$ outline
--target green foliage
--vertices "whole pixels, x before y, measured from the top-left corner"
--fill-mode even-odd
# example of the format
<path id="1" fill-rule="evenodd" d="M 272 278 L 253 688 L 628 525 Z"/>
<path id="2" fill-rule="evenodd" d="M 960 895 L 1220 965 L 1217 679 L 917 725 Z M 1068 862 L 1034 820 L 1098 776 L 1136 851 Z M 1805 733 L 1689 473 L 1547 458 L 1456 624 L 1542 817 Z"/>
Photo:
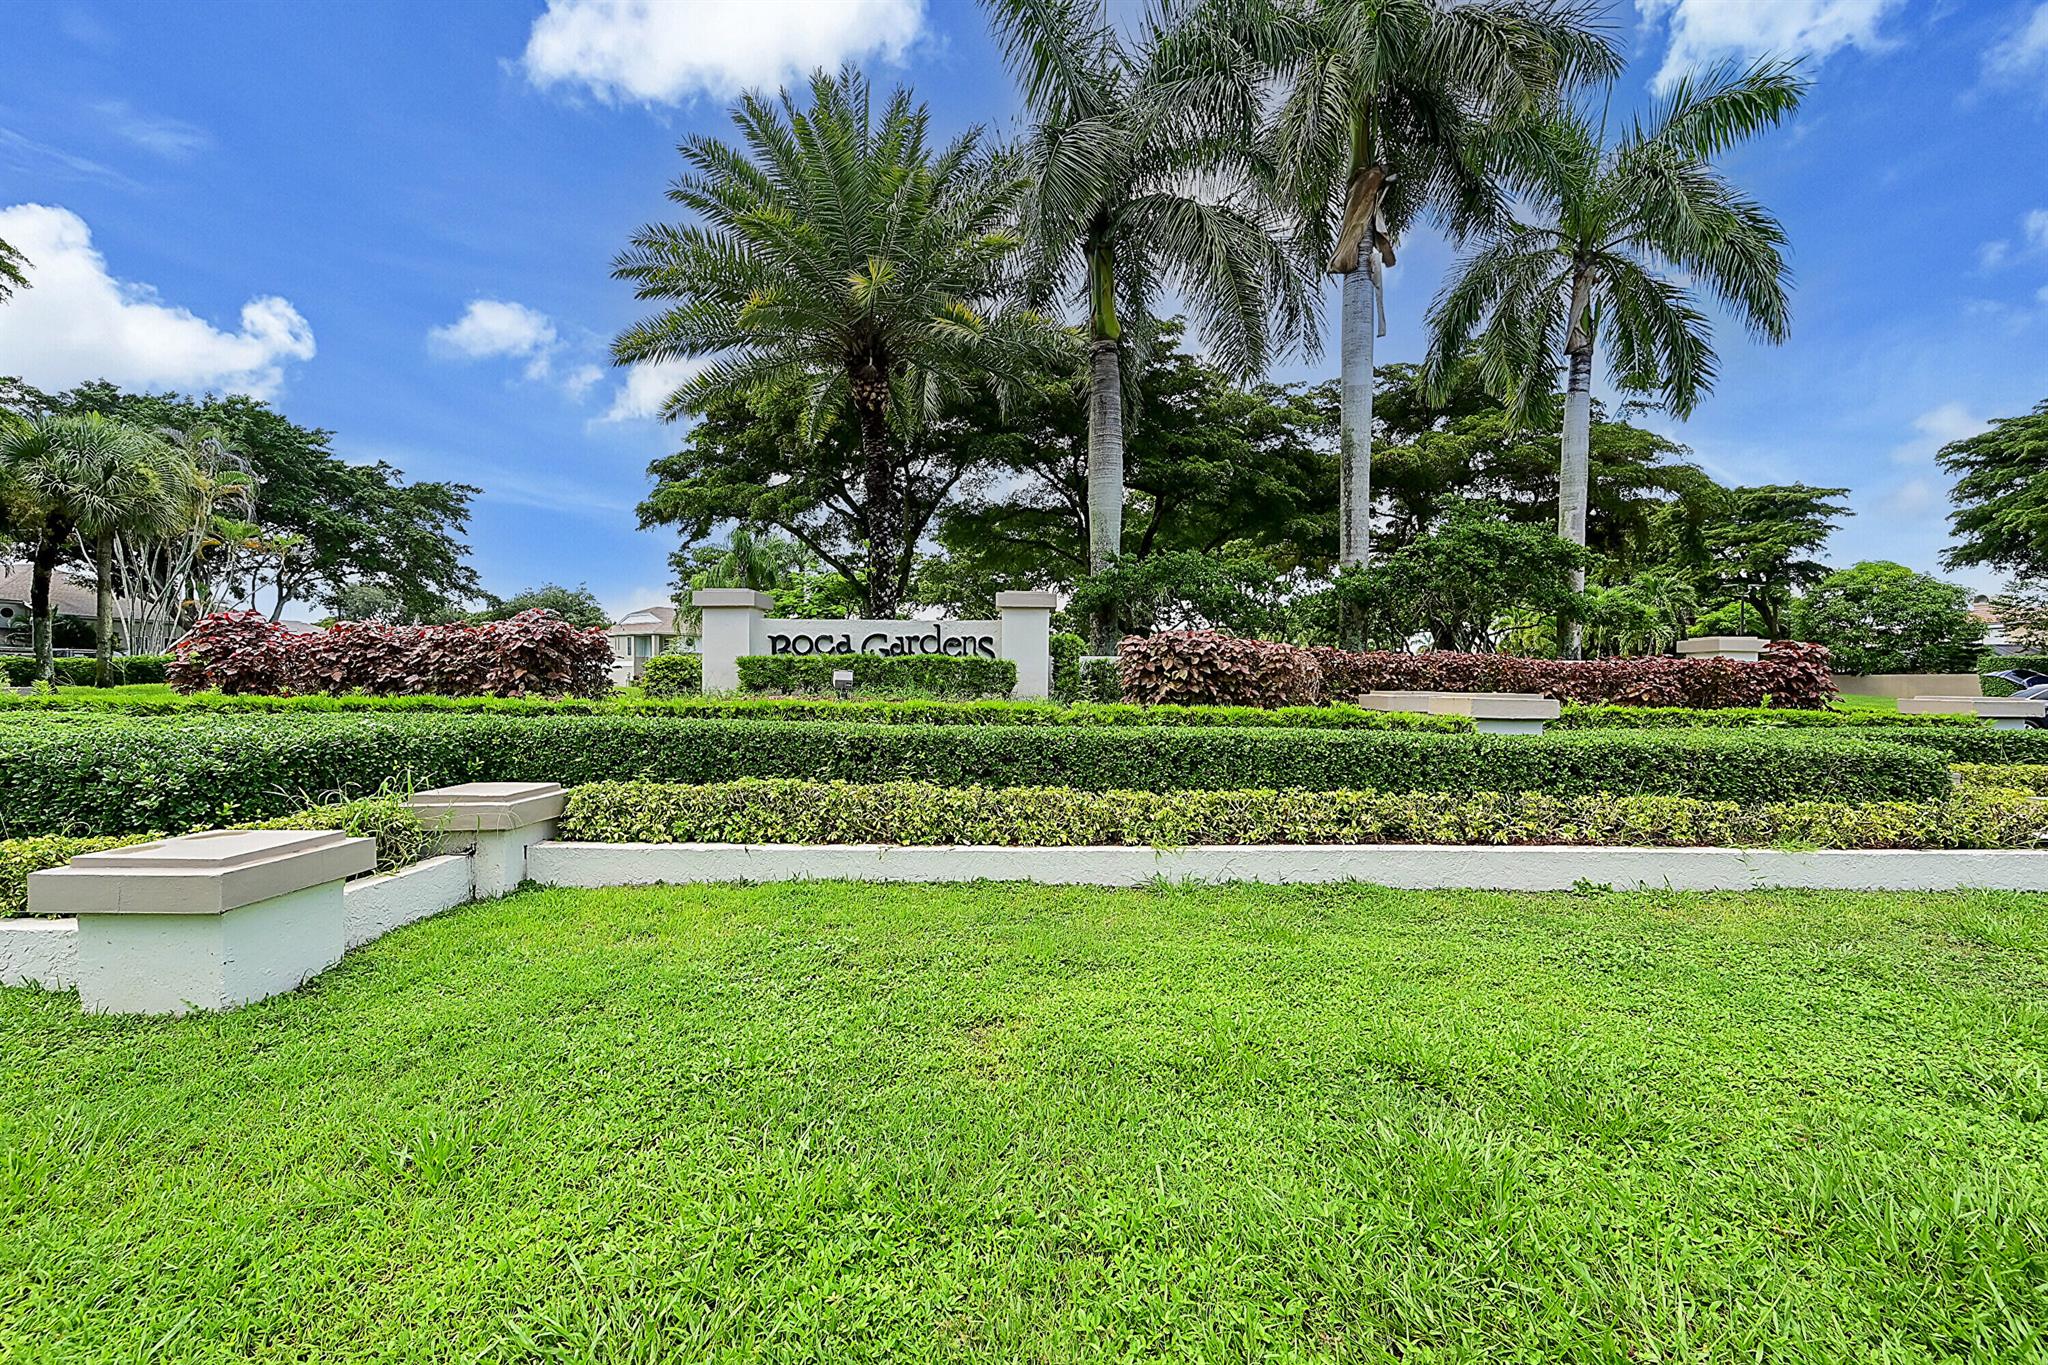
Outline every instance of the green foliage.
<path id="1" fill-rule="evenodd" d="M 369 837 L 376 840 L 376 870 L 380 873 L 395 871 L 439 852 L 439 834 L 428 830 L 405 803 L 395 796 L 381 796 L 345 803 L 320 806 L 239 828 L 306 830 L 338 830 L 352 837 Z M 32 872 L 62 866 L 80 854 L 127 845 L 162 836 L 158 833 L 137 832 L 98 836 L 41 835 L 0 840 L 0 919 L 27 913 L 27 876 Z"/>
<path id="2" fill-rule="evenodd" d="M 1970 614 L 1968 591 L 1895 563 L 1867 560 L 1829 575 L 1806 592 L 1793 611 L 1793 630 L 1799 638 L 1827 646 L 1833 670 L 1848 674 L 1964 672 L 1973 669 L 1980 654 L 1985 625 Z"/>
<path id="3" fill-rule="evenodd" d="M 701 654 L 677 652 L 654 656 L 648 659 L 643 667 L 641 683 L 645 695 L 652 700 L 693 696 L 702 693 L 703 667 Z"/>
<path id="4" fill-rule="evenodd" d="M 779 655 L 742 656 L 737 663 L 742 690 L 797 695 L 832 695 L 834 671 L 851 671 L 855 689 L 871 693 L 892 691 L 945 698 L 1005 698 L 1016 688 L 1017 665 L 1011 660 L 935 655 L 888 656 L 867 654 L 801 656 Z"/>
<path id="5" fill-rule="evenodd" d="M 1815 558 L 1831 534 L 1836 521 L 1851 510 L 1839 501 L 1849 490 L 1796 484 L 1732 488 L 1707 498 L 1707 518 L 1700 531 L 1704 581 L 1714 593 L 1743 602 L 1755 618 L 1755 632 L 1769 638 L 1783 638 L 1794 593 L 1822 580 L 1829 569 Z"/>
<path id="6" fill-rule="evenodd" d="M 480 780 L 584 782 L 636 778 L 692 784 L 768 776 L 870 782 L 909 777 L 949 785 L 1067 785 L 1094 790 L 1218 790 L 1262 788 L 1672 794 L 1754 803 L 1822 796 L 1849 801 L 1925 799 L 1949 789 L 1945 752 L 1922 745 L 1866 742 L 1861 736 L 1946 736 L 1948 731 L 1872 729 L 1856 737 L 1693 731 L 1506 736 L 1347 729 L 1303 730 L 1195 726 L 767 724 L 648 716 L 302 716 L 286 726 L 260 716 L 187 717 L 0 726 L 0 832 L 100 834 L 209 826 L 290 813 L 319 800 Z"/>
<path id="7" fill-rule="evenodd" d="M 2048 762 L 2040 763 L 1965 763 L 1955 765 L 1952 770 L 1957 786 L 1965 790 L 2017 790 L 2039 795 L 2048 795 Z"/>
<path id="8" fill-rule="evenodd" d="M 1116 657 L 1090 656 L 1079 663 L 1080 698 L 1084 701 L 1105 704 L 1119 703 L 1123 696 L 1120 663 Z M 1301 708 L 1228 708 L 1271 715 L 1293 713 Z M 1167 708 L 1155 708 L 1145 709 L 1154 713 Z"/>
<path id="9" fill-rule="evenodd" d="M 1685 708 L 1566 704 L 1552 727 L 1579 730 L 1611 729 L 1716 728 L 1818 729 L 1985 728 L 1985 723 L 1975 716 L 1952 714 L 1907 715 L 1893 711 L 1769 707 Z"/>
<path id="10" fill-rule="evenodd" d="M 1221 552 L 1168 551 L 1144 557 L 1120 556 L 1101 571 L 1078 580 L 1066 610 L 1076 619 L 1113 618 L 1119 635 L 1215 626 L 1242 635 L 1270 635 L 1287 633 L 1289 584 L 1277 578 L 1270 558 L 1232 547 Z"/>
<path id="11" fill-rule="evenodd" d="M 170 655 L 117 655 L 112 660 L 111 687 L 164 683 Z M 96 660 L 68 656 L 54 659 L 55 681 L 60 686 L 86 687 L 95 685 Z M 27 656 L 0 656 L 0 681 L 10 686 L 29 686 L 34 680 L 34 659 Z M 0 706 L 8 700 L 0 697 Z"/>
<path id="12" fill-rule="evenodd" d="M 482 610 L 469 613 L 468 619 L 475 622 L 506 621 L 524 611 L 539 609 L 551 611 L 571 624 L 586 629 L 600 629 L 610 624 L 611 617 L 586 585 L 571 588 L 552 583 L 547 583 L 494 601 Z"/>
<path id="13" fill-rule="evenodd" d="M 2019 690 L 2006 680 L 1990 677 L 1993 672 L 2023 670 L 2048 674 L 2048 655 L 2030 654 L 2001 656 L 1993 655 L 1983 656 L 1978 668 L 1983 695 L 1991 697 L 2004 697 L 2013 695 Z"/>
<path id="14" fill-rule="evenodd" d="M 1052 695 L 1055 701 L 1072 702 L 1080 698 L 1080 659 L 1086 648 L 1086 643 L 1081 636 L 1069 632 L 1055 631 L 1050 634 L 1048 642 Z"/>
<path id="15" fill-rule="evenodd" d="M 1496 506 L 1450 499 L 1443 507 L 1441 524 L 1366 567 L 1341 573 L 1334 589 L 1335 602 L 1352 613 L 1364 638 L 1383 647 L 1403 648 L 1413 635 L 1427 635 L 1437 650 L 1485 652 L 1495 648 L 1503 623 L 1519 612 L 1553 616 L 1577 610 L 1572 573 L 1587 562 L 1587 554 L 1551 530 L 1505 520 Z"/>
<path id="16" fill-rule="evenodd" d="M 1148 792 L 1034 788 L 947 787 L 923 782 L 856 783 L 746 780 L 727 784 L 684 786 L 639 782 L 590 784 L 572 790 L 562 826 L 563 838 L 591 842 L 1077 846 L 1402 844 L 1762 847 L 1790 843 L 1833 848 L 2006 848 L 2035 846 L 2048 831 L 2048 805 L 2008 792 L 1966 794 L 1919 802 L 1847 803 L 1815 801 L 1746 806 L 1679 796 L 1494 792 L 1255 790 Z"/>
<path id="17" fill-rule="evenodd" d="M 1585 647 L 1588 656 L 1664 654 L 1686 634 L 1687 627 L 1697 614 L 1697 594 L 1692 584 L 1673 568 L 1661 567 L 1640 573 L 1620 584 L 1589 586 L 1581 608 L 1585 624 Z"/>
<path id="18" fill-rule="evenodd" d="M 2000 729 L 1986 725 L 1964 726 L 1926 726 L 1910 727 L 1874 725 L 1855 732 L 1858 739 L 1906 745 L 1937 753 L 1955 763 L 2048 763 L 2048 730 L 2028 729 Z"/>
<path id="19" fill-rule="evenodd" d="M 1957 479 L 1950 494 L 1954 505 L 1949 527 L 1956 543 L 1944 553 L 1944 564 L 1951 569 L 1982 564 L 2027 580 L 2048 579 L 2048 518 L 2041 514 L 2048 501 L 2048 399 L 2023 416 L 1995 419 L 1988 430 L 1945 446 L 1937 455 L 1938 464 Z"/>

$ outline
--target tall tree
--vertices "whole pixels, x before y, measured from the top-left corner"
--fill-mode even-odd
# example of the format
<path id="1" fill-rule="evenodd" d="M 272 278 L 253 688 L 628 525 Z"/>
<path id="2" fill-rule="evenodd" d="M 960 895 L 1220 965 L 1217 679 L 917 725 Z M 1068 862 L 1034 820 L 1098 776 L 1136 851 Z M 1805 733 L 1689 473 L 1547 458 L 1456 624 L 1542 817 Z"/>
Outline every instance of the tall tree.
<path id="1" fill-rule="evenodd" d="M 1382 286 L 1400 237 L 1426 215 L 1459 237 L 1501 216 L 1499 168 L 1488 164 L 1497 126 L 1528 117 L 1574 86 L 1616 74 L 1620 58 L 1596 26 L 1594 5 L 1577 0 L 1241 0 L 1282 87 L 1276 129 L 1281 162 L 1309 236 L 1341 283 L 1340 563 L 1363 564 L 1371 553 L 1374 338 L 1384 334 Z"/>
<path id="2" fill-rule="evenodd" d="M 1783 638 L 1793 594 L 1823 579 L 1830 570 L 1815 557 L 1832 532 L 1835 521 L 1851 511 L 1839 501 L 1849 490 L 1795 484 L 1743 487 L 1721 490 L 1702 526 L 1702 547 L 1706 560 L 1701 576 L 1708 589 L 1755 611 L 1767 638 Z"/>
<path id="3" fill-rule="evenodd" d="M 2030 580 L 2048 579 L 2048 399 L 2024 415 L 1998 419 L 1984 432 L 1946 445 L 1936 456 L 1942 468 L 1958 477 L 1951 494 L 1954 505 L 1949 527 L 1958 542 L 1943 555 L 1946 567 L 1987 566 Z"/>
<path id="4" fill-rule="evenodd" d="M 785 91 L 776 103 L 749 93 L 732 111 L 745 149 L 695 134 L 678 147 L 689 169 L 668 192 L 697 222 L 644 226 L 616 262 L 614 275 L 634 283 L 637 297 L 673 305 L 620 333 L 612 352 L 620 365 L 703 360 L 701 368 L 667 398 L 665 417 L 699 411 L 723 396 L 794 382 L 804 395 L 799 435 L 815 441 L 838 411 L 850 407 L 862 454 L 859 516 L 869 611 L 893 616 L 908 587 L 915 536 L 904 523 L 905 433 L 950 390 L 1006 381 L 1044 339 L 1041 320 L 1004 306 L 1003 264 L 1020 243 L 1007 226 L 1019 188 L 1014 174 L 985 150 L 978 128 L 937 149 L 928 140 L 929 111 L 899 88 L 877 112 L 864 76 L 849 68 L 812 76 L 807 109 Z"/>
<path id="5" fill-rule="evenodd" d="M 0 303 L 6 302 L 15 290 L 31 286 L 26 272 L 29 262 L 23 255 L 4 240 L 0 240 Z"/>
<path id="6" fill-rule="evenodd" d="M 112 642 L 112 539 L 119 531 L 171 525 L 187 492 L 179 486 L 181 466 L 167 447 L 135 428 L 95 414 L 5 418 L 0 428 L 0 499 L 5 499 L 8 519 L 31 547 L 31 618 L 37 677 L 54 681 L 54 615 L 51 590 L 56 569 L 78 535 L 91 547 L 98 587 L 100 678 L 105 681 Z"/>
<path id="7" fill-rule="evenodd" d="M 1192 315 L 1208 354 L 1233 376 L 1261 373 L 1277 345 L 1315 338 L 1309 286 L 1282 215 L 1272 164 L 1261 136 L 1260 74 L 1252 48 L 1235 42 L 1219 11 L 1193 10 L 1176 19 L 1164 8 L 1150 10 L 1128 40 L 1110 20 L 1100 0 L 984 0 L 1032 120 L 1021 154 L 1029 185 L 1022 211 L 1035 295 L 1042 299 L 1069 288 L 1081 304 L 1088 340 L 1088 567 L 1100 573 L 1122 552 L 1125 499 L 1125 370 L 1132 341 L 1146 339 L 1158 294 L 1171 288 Z"/>
<path id="8" fill-rule="evenodd" d="M 1688 416 L 1716 377 L 1709 322 L 1680 278 L 1698 281 L 1763 340 L 1782 342 L 1788 331 L 1788 269 L 1783 257 L 1784 232 L 1776 219 L 1719 173 L 1710 162 L 1736 143 L 1777 124 L 1795 108 L 1807 86 L 1789 63 L 1763 62 L 1739 72 L 1727 68 L 1681 82 L 1644 118 L 1636 119 L 1610 147 L 1590 120 L 1571 110 L 1556 113 L 1519 140 L 1527 220 L 1498 223 L 1462 258 L 1432 311 L 1432 372 L 1464 353 L 1476 335 L 1481 374 L 1520 411 L 1528 394 L 1548 391 L 1561 361 L 1567 371 L 1560 463 L 1558 532 L 1577 544 L 1586 542 L 1591 393 L 1596 342 L 1604 338 L 1618 386 L 1656 394 L 1674 415 Z"/>

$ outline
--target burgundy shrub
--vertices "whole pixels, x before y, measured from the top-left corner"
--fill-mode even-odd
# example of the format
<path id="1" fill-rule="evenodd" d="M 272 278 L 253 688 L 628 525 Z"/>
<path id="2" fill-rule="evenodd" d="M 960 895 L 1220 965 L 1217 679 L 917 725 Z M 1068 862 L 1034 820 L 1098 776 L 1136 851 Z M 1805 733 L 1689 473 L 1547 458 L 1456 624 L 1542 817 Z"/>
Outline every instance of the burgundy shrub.
<path id="1" fill-rule="evenodd" d="M 1835 695 L 1824 646 L 1794 642 L 1771 642 L 1758 661 L 1648 657 L 1578 661 L 1457 652 L 1344 651 L 1238 638 L 1209 630 L 1127 638 L 1120 647 L 1120 672 L 1125 700 L 1140 703 L 1204 703 L 1272 706 L 1353 700 L 1368 690 L 1402 690 L 1538 693 L 1565 702 L 1703 708 L 1772 706 L 1801 709 L 1823 709 Z"/>
<path id="2" fill-rule="evenodd" d="M 1272 707 L 1315 704 L 1323 698 L 1324 679 L 1312 652 L 1282 643 L 1242 638 L 1211 630 L 1165 632 L 1122 640 L 1119 651 L 1119 671 L 1125 700 L 1149 704 L 1210 704 Z"/>
<path id="3" fill-rule="evenodd" d="M 374 622 L 338 623 L 322 633 L 292 634 L 252 612 L 220 613 L 203 619 L 174 648 L 169 681 L 180 691 L 216 690 L 232 692 L 480 696 L 601 696 L 610 689 L 611 649 L 602 632 L 578 628 L 546 610 L 531 610 L 506 621 L 478 625 L 394 626 Z"/>

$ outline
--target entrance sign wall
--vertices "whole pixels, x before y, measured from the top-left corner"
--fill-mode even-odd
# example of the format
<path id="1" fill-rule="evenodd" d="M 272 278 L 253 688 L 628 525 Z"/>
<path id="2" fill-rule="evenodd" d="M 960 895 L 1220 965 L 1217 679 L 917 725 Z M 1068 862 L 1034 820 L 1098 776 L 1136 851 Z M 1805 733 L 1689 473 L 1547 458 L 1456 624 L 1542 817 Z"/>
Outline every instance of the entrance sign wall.
<path id="1" fill-rule="evenodd" d="M 699 634 L 705 692 L 732 691 L 739 687 L 738 658 L 748 655 L 840 655 L 861 653 L 888 656 L 928 655 L 1006 659 L 1015 663 L 1018 676 L 1014 697 L 1040 699 L 1050 696 L 1051 672 L 1049 650 L 1050 618 L 1056 602 L 1051 592 L 1005 592 L 996 594 L 997 621 L 841 620 L 804 620 L 767 617 L 773 598 L 748 589 L 698 589 L 691 600 L 703 615 Z"/>

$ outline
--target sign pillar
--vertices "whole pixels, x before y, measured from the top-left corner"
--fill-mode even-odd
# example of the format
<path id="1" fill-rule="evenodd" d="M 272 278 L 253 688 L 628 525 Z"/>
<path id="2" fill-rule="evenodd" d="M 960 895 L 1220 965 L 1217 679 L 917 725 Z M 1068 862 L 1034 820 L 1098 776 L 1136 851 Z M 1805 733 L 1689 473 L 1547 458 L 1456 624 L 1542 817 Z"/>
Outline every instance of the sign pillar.
<path id="1" fill-rule="evenodd" d="M 774 599 L 763 593 L 741 588 L 707 588 L 694 591 L 691 603 L 701 611 L 702 621 L 699 636 L 702 665 L 702 690 L 707 693 L 737 691 L 740 685 L 737 664 L 739 657 L 766 652 L 763 623 Z"/>
<path id="2" fill-rule="evenodd" d="M 1051 670 L 1049 650 L 1050 618 L 1057 601 L 1054 593 L 1041 591 L 1005 591 L 996 594 L 995 601 L 999 616 L 999 657 L 1016 662 L 1017 683 L 1012 696 L 1021 699 L 1045 699 L 1051 696 Z"/>

